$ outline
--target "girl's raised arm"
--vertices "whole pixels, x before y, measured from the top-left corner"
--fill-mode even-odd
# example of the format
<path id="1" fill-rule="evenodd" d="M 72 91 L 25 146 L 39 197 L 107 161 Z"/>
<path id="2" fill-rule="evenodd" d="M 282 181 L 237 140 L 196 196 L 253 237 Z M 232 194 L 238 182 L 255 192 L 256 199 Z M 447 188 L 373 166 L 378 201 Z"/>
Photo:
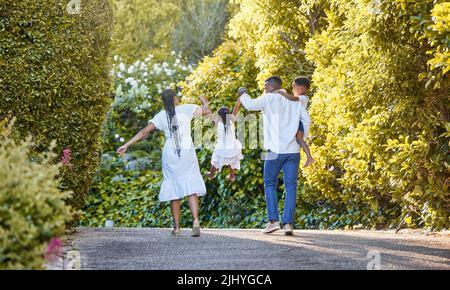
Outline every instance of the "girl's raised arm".
<path id="1" fill-rule="evenodd" d="M 238 115 L 240 106 L 241 106 L 241 102 L 240 98 L 239 98 L 236 103 L 234 108 L 233 109 L 232 113 L 235 118 Z"/>

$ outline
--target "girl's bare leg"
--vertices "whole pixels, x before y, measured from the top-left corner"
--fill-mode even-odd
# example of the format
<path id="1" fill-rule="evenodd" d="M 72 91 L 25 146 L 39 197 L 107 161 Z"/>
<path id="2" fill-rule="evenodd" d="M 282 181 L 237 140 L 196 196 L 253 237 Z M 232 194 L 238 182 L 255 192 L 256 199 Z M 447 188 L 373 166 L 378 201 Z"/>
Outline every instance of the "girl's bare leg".
<path id="1" fill-rule="evenodd" d="M 235 181 L 236 179 L 235 172 L 235 168 L 234 170 L 231 166 L 229 167 L 230 171 L 229 180 L 231 181 Z"/>
<path id="2" fill-rule="evenodd" d="M 209 178 L 213 178 L 218 169 L 216 167 L 212 166 L 211 167 L 210 171 L 206 173 L 206 176 Z"/>

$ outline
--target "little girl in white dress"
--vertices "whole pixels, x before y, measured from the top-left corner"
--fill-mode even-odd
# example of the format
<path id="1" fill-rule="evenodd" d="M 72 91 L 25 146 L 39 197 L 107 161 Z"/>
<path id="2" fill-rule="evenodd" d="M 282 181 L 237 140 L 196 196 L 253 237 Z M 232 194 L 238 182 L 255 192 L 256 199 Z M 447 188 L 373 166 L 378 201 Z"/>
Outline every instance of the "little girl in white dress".
<path id="1" fill-rule="evenodd" d="M 234 124 L 237 116 L 240 105 L 240 100 L 238 100 L 231 115 L 227 107 L 221 107 L 218 111 L 217 115 L 210 115 L 210 117 L 214 122 L 217 129 L 217 143 L 214 150 L 211 161 L 212 165 L 210 171 L 206 173 L 209 178 L 213 178 L 216 172 L 221 170 L 223 166 L 228 166 L 230 170 L 230 174 L 227 179 L 233 182 L 236 178 L 235 171 L 240 169 L 240 162 L 243 158 L 242 151 L 242 145 L 236 137 Z"/>

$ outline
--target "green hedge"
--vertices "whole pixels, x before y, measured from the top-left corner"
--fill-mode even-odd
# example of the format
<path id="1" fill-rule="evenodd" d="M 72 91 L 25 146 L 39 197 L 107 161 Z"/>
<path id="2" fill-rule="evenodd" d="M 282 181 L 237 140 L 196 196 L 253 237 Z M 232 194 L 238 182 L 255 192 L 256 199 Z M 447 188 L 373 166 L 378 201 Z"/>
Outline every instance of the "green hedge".
<path id="1" fill-rule="evenodd" d="M 17 143 L 8 136 L 10 130 L 3 131 L 0 123 L 0 264 L 0 269 L 41 269 L 44 265 L 44 253 L 48 242 L 55 237 L 59 237 L 64 234 L 65 223 L 71 219 L 71 212 L 69 208 L 63 201 L 70 196 L 70 192 L 61 192 L 58 188 L 60 180 L 57 178 L 59 173 L 60 165 L 54 165 L 52 160 L 54 156 L 53 152 L 31 156 L 30 148 L 30 138 L 23 142 Z M 54 148 L 54 141 L 50 148 Z"/>
<path id="2" fill-rule="evenodd" d="M 64 172 L 62 188 L 73 189 L 74 195 L 70 202 L 76 209 L 82 206 L 98 162 L 101 144 L 99 137 L 102 123 L 110 103 L 110 83 L 108 57 L 112 26 L 112 14 L 108 0 L 81 1 L 81 13 L 69 13 L 67 6 L 70 1 L 26 0 L 22 1 L 0 1 L 0 119 L 10 114 L 17 118 L 17 129 L 22 139 L 30 133 L 35 141 L 34 152 L 40 152 L 46 149 L 52 140 L 57 140 L 56 152 L 60 155 L 65 148 L 71 149 L 73 169 Z"/>

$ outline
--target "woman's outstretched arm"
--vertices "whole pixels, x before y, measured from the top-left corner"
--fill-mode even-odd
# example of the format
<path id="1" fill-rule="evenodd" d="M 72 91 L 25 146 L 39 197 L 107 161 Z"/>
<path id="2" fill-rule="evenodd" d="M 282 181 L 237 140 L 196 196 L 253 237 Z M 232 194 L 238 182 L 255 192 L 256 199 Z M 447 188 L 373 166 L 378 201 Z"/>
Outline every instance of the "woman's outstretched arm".
<path id="1" fill-rule="evenodd" d="M 140 141 L 148 137 L 149 134 L 156 129 L 156 127 L 153 123 L 149 123 L 146 127 L 141 130 L 132 138 L 126 143 L 118 149 L 116 153 L 120 155 L 123 155 L 131 145 Z"/>

